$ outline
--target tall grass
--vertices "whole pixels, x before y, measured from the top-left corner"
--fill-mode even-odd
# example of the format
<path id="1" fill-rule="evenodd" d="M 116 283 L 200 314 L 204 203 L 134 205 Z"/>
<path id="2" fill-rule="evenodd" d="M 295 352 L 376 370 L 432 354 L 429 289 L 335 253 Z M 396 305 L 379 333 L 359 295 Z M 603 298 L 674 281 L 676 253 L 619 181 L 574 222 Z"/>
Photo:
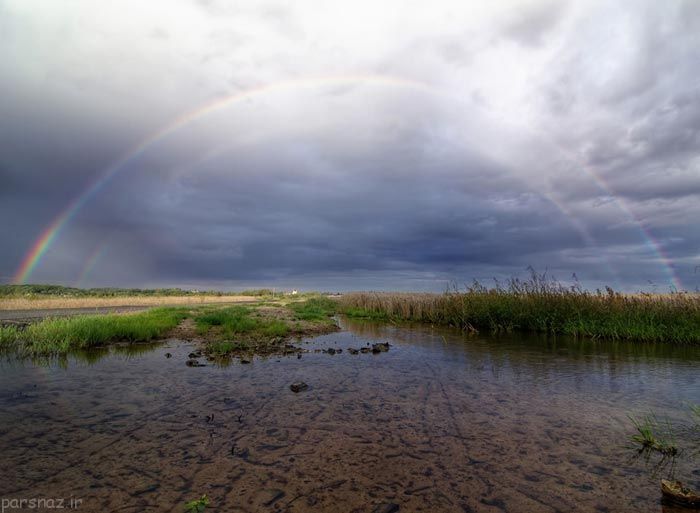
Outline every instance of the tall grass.
<path id="1" fill-rule="evenodd" d="M 178 308 L 157 308 L 141 313 L 122 315 L 102 315 L 49 319 L 28 326 L 22 330 L 12 327 L 0 328 L 0 344 L 4 347 L 14 347 L 23 352 L 36 355 L 65 353 L 71 350 L 89 348 L 117 341 L 148 341 L 161 336 L 174 327 L 187 316 L 187 310 Z"/>
<path id="2" fill-rule="evenodd" d="M 476 282 L 464 291 L 450 291 L 443 294 L 355 293 L 343 296 L 340 303 L 342 311 L 350 316 L 382 318 L 424 322 L 457 327 L 465 331 L 487 330 L 492 332 L 513 331 L 517 330 L 617 340 L 687 343 L 700 343 L 700 297 L 696 295 L 674 294 L 664 296 L 642 295 L 631 296 L 618 293 L 609 288 L 604 291 L 589 292 L 577 287 L 565 287 L 543 275 L 532 274 L 529 280 L 511 279 L 504 285 L 488 288 Z"/>

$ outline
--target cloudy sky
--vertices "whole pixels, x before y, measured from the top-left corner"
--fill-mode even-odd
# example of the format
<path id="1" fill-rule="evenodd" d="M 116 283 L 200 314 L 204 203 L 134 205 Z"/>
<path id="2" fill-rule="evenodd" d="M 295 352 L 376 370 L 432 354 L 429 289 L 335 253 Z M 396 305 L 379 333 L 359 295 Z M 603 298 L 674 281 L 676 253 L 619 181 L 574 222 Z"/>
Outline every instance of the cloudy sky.
<path id="1" fill-rule="evenodd" d="M 173 286 L 219 288 L 258 286 L 334 290 L 362 289 L 443 290 L 447 284 L 523 275 L 528 265 L 569 282 L 574 272 L 587 288 L 608 284 L 626 290 L 694 289 L 700 285 L 700 7 L 697 0 L 465 1 L 190 1 L 0 0 L 0 281 L 48 282 L 84 286 Z"/>

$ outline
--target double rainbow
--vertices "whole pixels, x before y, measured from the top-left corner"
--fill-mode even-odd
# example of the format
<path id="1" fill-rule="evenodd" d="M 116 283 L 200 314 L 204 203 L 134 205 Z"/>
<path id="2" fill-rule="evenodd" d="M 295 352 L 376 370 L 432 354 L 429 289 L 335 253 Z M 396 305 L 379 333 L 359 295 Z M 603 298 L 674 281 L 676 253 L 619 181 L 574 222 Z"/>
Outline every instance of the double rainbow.
<path id="1" fill-rule="evenodd" d="M 257 87 L 213 101 L 178 117 L 168 124 L 150 134 L 111 165 L 102 173 L 79 195 L 59 213 L 34 242 L 24 257 L 13 278 L 13 282 L 19 284 L 27 282 L 46 253 L 65 228 L 84 206 L 95 196 L 121 171 L 137 160 L 155 145 L 194 121 L 214 112 L 256 97 L 282 90 L 308 87 L 313 88 L 330 85 L 370 84 L 380 86 L 409 88 L 433 95 L 439 95 L 462 103 L 463 99 L 422 82 L 392 76 L 363 74 L 357 75 L 327 76 L 283 81 Z M 656 240 L 627 206 L 593 170 L 580 166 L 606 195 L 612 198 L 620 209 L 638 228 L 643 239 L 648 246 L 657 256 L 659 261 L 664 267 L 669 279 L 670 284 L 678 290 L 683 288 L 670 259 L 663 250 L 660 243 Z M 590 243 L 592 239 L 586 230 L 563 205 L 550 194 L 543 195 L 569 218 L 586 241 Z M 92 267 L 99 256 L 97 251 L 98 256 L 92 255 L 88 260 L 86 267 Z M 556 146 L 569 160 L 573 160 L 566 150 Z M 84 269 L 80 276 L 85 276 L 88 272 Z"/>

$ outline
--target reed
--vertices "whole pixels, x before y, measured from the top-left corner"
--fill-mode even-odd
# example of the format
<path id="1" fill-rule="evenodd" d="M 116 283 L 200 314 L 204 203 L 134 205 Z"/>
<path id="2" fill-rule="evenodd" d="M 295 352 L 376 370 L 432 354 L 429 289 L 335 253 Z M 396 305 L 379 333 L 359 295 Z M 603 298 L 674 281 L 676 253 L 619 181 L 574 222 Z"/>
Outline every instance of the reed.
<path id="1" fill-rule="evenodd" d="M 340 302 L 341 312 L 353 317 L 384 318 L 389 320 L 414 321 L 442 325 L 454 326 L 469 332 L 484 330 L 492 332 L 527 331 L 615 340 L 627 340 L 651 342 L 700 343 L 700 296 L 682 293 L 664 295 L 625 295 L 608 288 L 604 291 L 589 292 L 577 286 L 565 287 L 545 276 L 533 273 L 528 280 L 513 279 L 502 285 L 488 288 L 476 282 L 463 291 L 452 290 L 442 294 L 382 293 L 354 293 L 344 295 Z"/>

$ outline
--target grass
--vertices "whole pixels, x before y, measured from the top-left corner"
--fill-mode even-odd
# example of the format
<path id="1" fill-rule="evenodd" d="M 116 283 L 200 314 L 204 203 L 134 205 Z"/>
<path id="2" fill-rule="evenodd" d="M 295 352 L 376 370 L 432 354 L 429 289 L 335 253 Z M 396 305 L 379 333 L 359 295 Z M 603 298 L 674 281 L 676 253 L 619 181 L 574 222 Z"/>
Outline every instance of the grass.
<path id="1" fill-rule="evenodd" d="M 195 322 L 200 333 L 207 333 L 213 326 L 220 326 L 226 334 L 231 334 L 246 333 L 256 328 L 257 324 L 255 319 L 251 318 L 250 314 L 251 310 L 245 307 L 235 306 L 211 311 L 195 316 Z"/>
<path id="2" fill-rule="evenodd" d="M 328 331 L 329 316 L 335 312 L 336 303 L 329 299 L 313 297 L 304 302 L 298 300 L 286 305 L 278 304 L 264 307 L 259 304 L 244 306 L 199 305 L 195 307 L 167 307 L 155 308 L 142 313 L 91 315 L 48 319 L 22 328 L 15 326 L 0 327 L 0 349 L 15 351 L 19 354 L 33 356 L 50 356 L 108 345 L 114 342 L 144 342 L 161 338 L 187 318 L 193 318 L 195 331 L 206 339 L 206 353 L 216 356 L 230 355 L 235 353 L 270 354 L 284 345 L 285 338 L 292 334 L 297 336 Z M 190 329 L 186 324 L 184 334 Z"/>
<path id="3" fill-rule="evenodd" d="M 342 312 L 349 317 L 361 319 L 374 320 L 383 321 L 390 320 L 390 316 L 387 312 L 380 310 L 371 310 L 366 308 L 356 307 L 345 307 Z"/>
<path id="4" fill-rule="evenodd" d="M 253 316 L 253 309 L 239 306 L 234 306 L 206 312 L 195 316 L 194 320 L 200 333 L 208 333 L 212 327 L 220 327 L 222 336 L 230 337 L 243 334 L 248 334 L 255 335 L 259 337 L 283 337 L 287 335 L 289 331 L 287 324 L 279 320 Z"/>
<path id="5" fill-rule="evenodd" d="M 99 346 L 118 341 L 148 341 L 161 336 L 176 326 L 188 315 L 187 310 L 180 308 L 156 308 L 146 312 L 124 315 L 99 315 L 49 319 L 27 326 L 24 330 L 13 327 L 0 328 L 0 343 L 4 348 L 13 347 L 34 355 L 64 353 L 69 351 Z"/>
<path id="6" fill-rule="evenodd" d="M 289 306 L 295 314 L 295 318 L 299 320 L 314 321 L 320 321 L 327 320 L 338 311 L 338 305 L 337 301 L 324 297 L 313 297 L 305 301 L 290 304 Z"/>
<path id="7" fill-rule="evenodd" d="M 629 417 L 637 433 L 631 437 L 632 441 L 636 444 L 640 445 L 642 451 L 654 451 L 666 456 L 674 456 L 678 454 L 678 449 L 676 445 L 662 437 L 660 427 L 655 415 L 650 414 L 638 419 L 633 417 Z M 667 430 L 670 431 L 670 424 Z"/>
<path id="8" fill-rule="evenodd" d="M 336 303 L 330 300 L 316 297 L 304 302 L 296 301 L 289 306 L 279 305 L 264 307 L 260 305 L 248 306 L 231 306 L 203 305 L 195 307 L 177 307 L 155 308 L 142 313 L 91 315 L 48 319 L 22 328 L 14 326 L 0 327 L 0 349 L 12 350 L 22 354 L 35 356 L 64 354 L 73 351 L 105 346 L 114 342 L 144 342 L 163 337 L 186 318 L 192 318 L 197 334 L 205 336 L 208 353 L 217 356 L 243 352 L 267 354 L 282 346 L 285 338 L 291 334 L 300 335 L 327 330 L 327 322 L 335 310 Z"/>
<path id="9" fill-rule="evenodd" d="M 700 296 L 680 293 L 663 296 L 642 295 L 632 296 L 620 294 L 608 288 L 604 291 L 588 292 L 575 286 L 567 288 L 543 275 L 532 274 L 529 280 L 512 279 L 505 285 L 488 288 L 476 282 L 464 291 L 450 291 L 443 294 L 358 293 L 344 295 L 340 301 L 340 311 L 354 317 L 424 322 L 434 324 L 454 326 L 468 332 L 483 330 L 492 332 L 527 331 L 605 339 L 653 342 L 700 343 Z"/>

